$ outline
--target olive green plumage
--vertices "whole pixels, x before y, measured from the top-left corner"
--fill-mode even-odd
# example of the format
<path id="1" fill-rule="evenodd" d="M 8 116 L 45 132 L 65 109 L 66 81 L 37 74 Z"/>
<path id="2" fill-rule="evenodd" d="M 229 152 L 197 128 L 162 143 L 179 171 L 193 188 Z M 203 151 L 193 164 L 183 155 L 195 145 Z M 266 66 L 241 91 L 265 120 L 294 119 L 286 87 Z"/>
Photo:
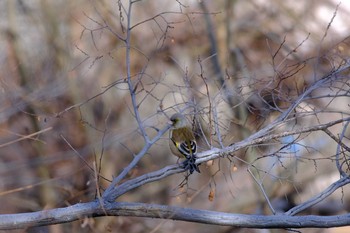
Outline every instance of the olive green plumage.
<path id="1" fill-rule="evenodd" d="M 173 154 L 180 158 L 184 158 L 186 159 L 183 164 L 185 169 L 189 169 L 190 173 L 192 174 L 194 170 L 200 173 L 199 167 L 195 164 L 197 149 L 197 144 L 194 135 L 190 126 L 187 122 L 185 117 L 179 113 L 175 113 L 170 119 L 173 127 L 170 131 L 170 139 L 169 145 L 171 150 Z"/>

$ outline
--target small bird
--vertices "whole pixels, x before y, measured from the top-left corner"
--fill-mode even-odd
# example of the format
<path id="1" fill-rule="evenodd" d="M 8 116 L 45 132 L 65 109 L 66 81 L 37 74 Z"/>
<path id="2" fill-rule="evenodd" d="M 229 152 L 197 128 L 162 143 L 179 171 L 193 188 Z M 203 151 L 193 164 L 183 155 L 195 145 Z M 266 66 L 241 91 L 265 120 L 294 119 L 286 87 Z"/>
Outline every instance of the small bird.
<path id="1" fill-rule="evenodd" d="M 200 172 L 197 164 L 195 164 L 196 158 L 197 148 L 197 144 L 194 135 L 190 126 L 183 115 L 179 113 L 177 113 L 170 117 L 170 120 L 173 127 L 170 131 L 170 138 L 169 145 L 171 150 L 173 154 L 180 158 L 184 158 L 186 159 L 183 163 L 184 168 L 189 170 L 191 175 L 194 171 Z"/>

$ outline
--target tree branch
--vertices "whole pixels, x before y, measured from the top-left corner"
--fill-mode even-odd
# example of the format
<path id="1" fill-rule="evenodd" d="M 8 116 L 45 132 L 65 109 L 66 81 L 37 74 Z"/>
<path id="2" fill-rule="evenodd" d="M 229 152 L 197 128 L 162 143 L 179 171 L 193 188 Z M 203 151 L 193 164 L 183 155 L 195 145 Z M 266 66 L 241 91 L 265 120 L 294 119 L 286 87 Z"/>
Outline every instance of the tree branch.
<path id="1" fill-rule="evenodd" d="M 273 139 L 282 138 L 287 136 L 310 132 L 315 131 L 323 130 L 335 125 L 343 122 L 350 121 L 350 117 L 341 119 L 324 124 L 298 129 L 291 131 L 274 134 L 269 135 L 251 140 L 246 139 L 233 145 L 223 149 L 214 148 L 200 153 L 198 153 L 196 162 L 197 164 L 229 155 L 231 155 L 235 152 L 241 149 L 267 142 L 271 141 Z M 173 174 L 180 173 L 184 171 L 179 165 L 171 165 L 157 171 L 149 173 L 143 175 L 127 181 L 120 185 L 116 186 L 120 181 L 122 179 L 118 177 L 114 179 L 112 183 L 108 188 L 103 195 L 104 200 L 111 202 L 115 201 L 115 199 L 131 190 L 141 186 L 147 183 L 153 182 L 164 178 Z M 142 151 L 146 151 L 148 150 L 145 146 Z M 259 135 L 260 131 L 255 134 Z M 161 136 L 158 134 L 157 138 Z M 128 167 L 133 165 L 129 165 Z M 134 157 L 137 158 L 138 156 Z"/>
<path id="2" fill-rule="evenodd" d="M 312 206 L 320 202 L 329 196 L 335 191 L 339 188 L 342 187 L 347 184 L 350 183 L 350 179 L 348 175 L 347 177 L 343 177 L 337 181 L 333 183 L 325 190 L 319 193 L 319 194 L 305 202 L 301 204 L 294 207 L 285 213 L 287 215 L 295 215 Z"/>
<path id="3" fill-rule="evenodd" d="M 311 215 L 303 216 L 273 215 L 269 216 L 257 215 L 238 214 L 178 207 L 163 205 L 139 203 L 128 203 L 122 202 L 110 203 L 102 208 L 97 201 L 87 203 L 77 204 L 67 207 L 41 211 L 31 213 L 9 214 L 2 215 L 0 219 L 0 230 L 7 230 L 41 226 L 70 222 L 89 217 L 114 216 L 128 216 L 178 220 L 190 222 L 246 228 L 306 228 L 304 227 L 321 228 L 337 227 L 350 225 L 350 214 L 331 216 L 315 216 Z"/>

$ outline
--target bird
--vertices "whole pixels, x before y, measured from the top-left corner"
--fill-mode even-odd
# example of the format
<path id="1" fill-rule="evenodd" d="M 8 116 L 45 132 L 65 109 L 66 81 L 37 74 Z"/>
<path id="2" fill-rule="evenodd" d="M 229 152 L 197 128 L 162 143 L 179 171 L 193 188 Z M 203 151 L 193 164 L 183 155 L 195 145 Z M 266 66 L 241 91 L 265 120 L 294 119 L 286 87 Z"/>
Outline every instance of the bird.
<path id="1" fill-rule="evenodd" d="M 185 116 L 180 113 L 176 113 L 170 117 L 170 122 L 172 126 L 170 130 L 170 136 L 169 145 L 171 150 L 173 154 L 180 158 L 184 158 L 187 159 L 183 162 L 183 166 L 187 171 L 188 169 L 191 175 L 195 171 L 200 172 L 198 165 L 194 162 L 196 162 L 197 146 L 196 140 L 193 133 L 191 128 L 186 119 Z"/>

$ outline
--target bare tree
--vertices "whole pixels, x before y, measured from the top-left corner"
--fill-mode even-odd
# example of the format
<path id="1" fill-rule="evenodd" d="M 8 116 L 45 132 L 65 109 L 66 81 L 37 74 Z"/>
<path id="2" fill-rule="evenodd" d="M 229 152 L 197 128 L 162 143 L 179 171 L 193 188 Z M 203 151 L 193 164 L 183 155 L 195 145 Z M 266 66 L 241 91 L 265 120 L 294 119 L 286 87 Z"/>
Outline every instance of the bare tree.
<path id="1" fill-rule="evenodd" d="M 130 216 L 178 220 L 216 225 L 249 228 L 324 228 L 350 225 L 349 214 L 341 214 L 348 209 L 349 164 L 347 158 L 349 151 L 349 80 L 348 37 L 337 38 L 336 44 L 327 41 L 335 19 L 342 10 L 340 5 L 333 5 L 333 15 L 325 26 L 315 50 L 302 51 L 315 36 L 307 31 L 293 43 L 287 41 L 289 37 L 257 30 L 257 35 L 236 36 L 247 29 L 247 20 L 232 23 L 233 11 L 243 5 L 229 1 L 217 3 L 202 1 L 198 4 L 163 1 L 156 6 L 145 0 L 108 2 L 89 1 L 90 10 L 74 20 L 81 33 L 74 46 L 75 59 L 80 59 L 68 74 L 79 73 L 74 84 L 67 75 L 65 83 L 76 87 L 69 96 L 64 92 L 68 89 L 54 78 L 45 81 L 45 89 L 33 89 L 35 80 L 26 72 L 21 72 L 21 58 L 17 57 L 17 33 L 11 29 L 7 31 L 9 53 L 18 71 L 18 96 L 14 95 L 8 81 L 2 81 L 2 86 L 11 110 L 3 113 L 24 122 L 29 117 L 33 133 L 19 134 L 19 138 L 2 143 L 2 147 L 11 149 L 22 141 L 32 140 L 35 154 L 53 153 L 48 147 L 65 148 L 65 156 L 77 158 L 68 168 L 79 172 L 78 178 L 91 185 L 85 190 L 90 194 L 78 200 L 65 198 L 64 207 L 55 205 L 60 196 L 46 181 L 54 182 L 63 166 L 48 166 L 48 159 L 36 171 L 42 180 L 35 185 L 43 188 L 38 197 L 48 208 L 39 211 L 0 215 L 0 230 L 52 225 L 80 220 L 88 225 L 91 217 L 118 216 Z M 180 111 L 185 113 L 197 137 L 200 151 L 196 162 L 203 173 L 190 175 L 168 150 L 169 116 Z M 188 204 L 176 206 L 168 200 L 169 190 L 175 188 L 179 198 L 187 198 Z M 221 195 L 228 195 L 233 204 L 220 200 L 221 209 L 213 211 L 211 205 Z M 66 54 L 42 67 L 56 67 L 61 73 Z M 49 38 L 56 50 L 52 53 L 65 54 L 55 38 Z M 32 188 L 20 183 L 23 188 L 3 191 L 2 196 Z M 196 56 L 188 52 L 179 51 L 186 46 L 197 46 Z M 164 184 L 155 191 L 147 190 L 147 184 Z M 49 105 L 57 95 L 66 98 L 53 106 Z M 49 96 L 45 107 L 39 106 L 40 99 Z M 85 92 L 92 86 L 102 86 L 102 90 Z M 176 177 L 170 184 L 161 183 L 169 176 Z M 197 204 L 190 201 L 197 196 L 202 195 Z M 320 187 L 316 178 L 327 181 Z M 48 132 L 55 132 L 54 137 L 44 137 Z M 226 34 L 226 41 L 220 38 L 223 29 Z M 279 6 L 281 11 L 289 8 L 287 4 Z M 11 122 L 4 121 L 8 128 L 13 130 Z M 84 127 L 84 131 L 77 131 L 79 123 Z M 223 4 L 228 11 L 221 12 Z M 107 105 L 103 98 L 111 100 Z M 159 204 L 150 204 L 159 199 Z M 25 89 L 31 86 L 34 91 Z"/>

